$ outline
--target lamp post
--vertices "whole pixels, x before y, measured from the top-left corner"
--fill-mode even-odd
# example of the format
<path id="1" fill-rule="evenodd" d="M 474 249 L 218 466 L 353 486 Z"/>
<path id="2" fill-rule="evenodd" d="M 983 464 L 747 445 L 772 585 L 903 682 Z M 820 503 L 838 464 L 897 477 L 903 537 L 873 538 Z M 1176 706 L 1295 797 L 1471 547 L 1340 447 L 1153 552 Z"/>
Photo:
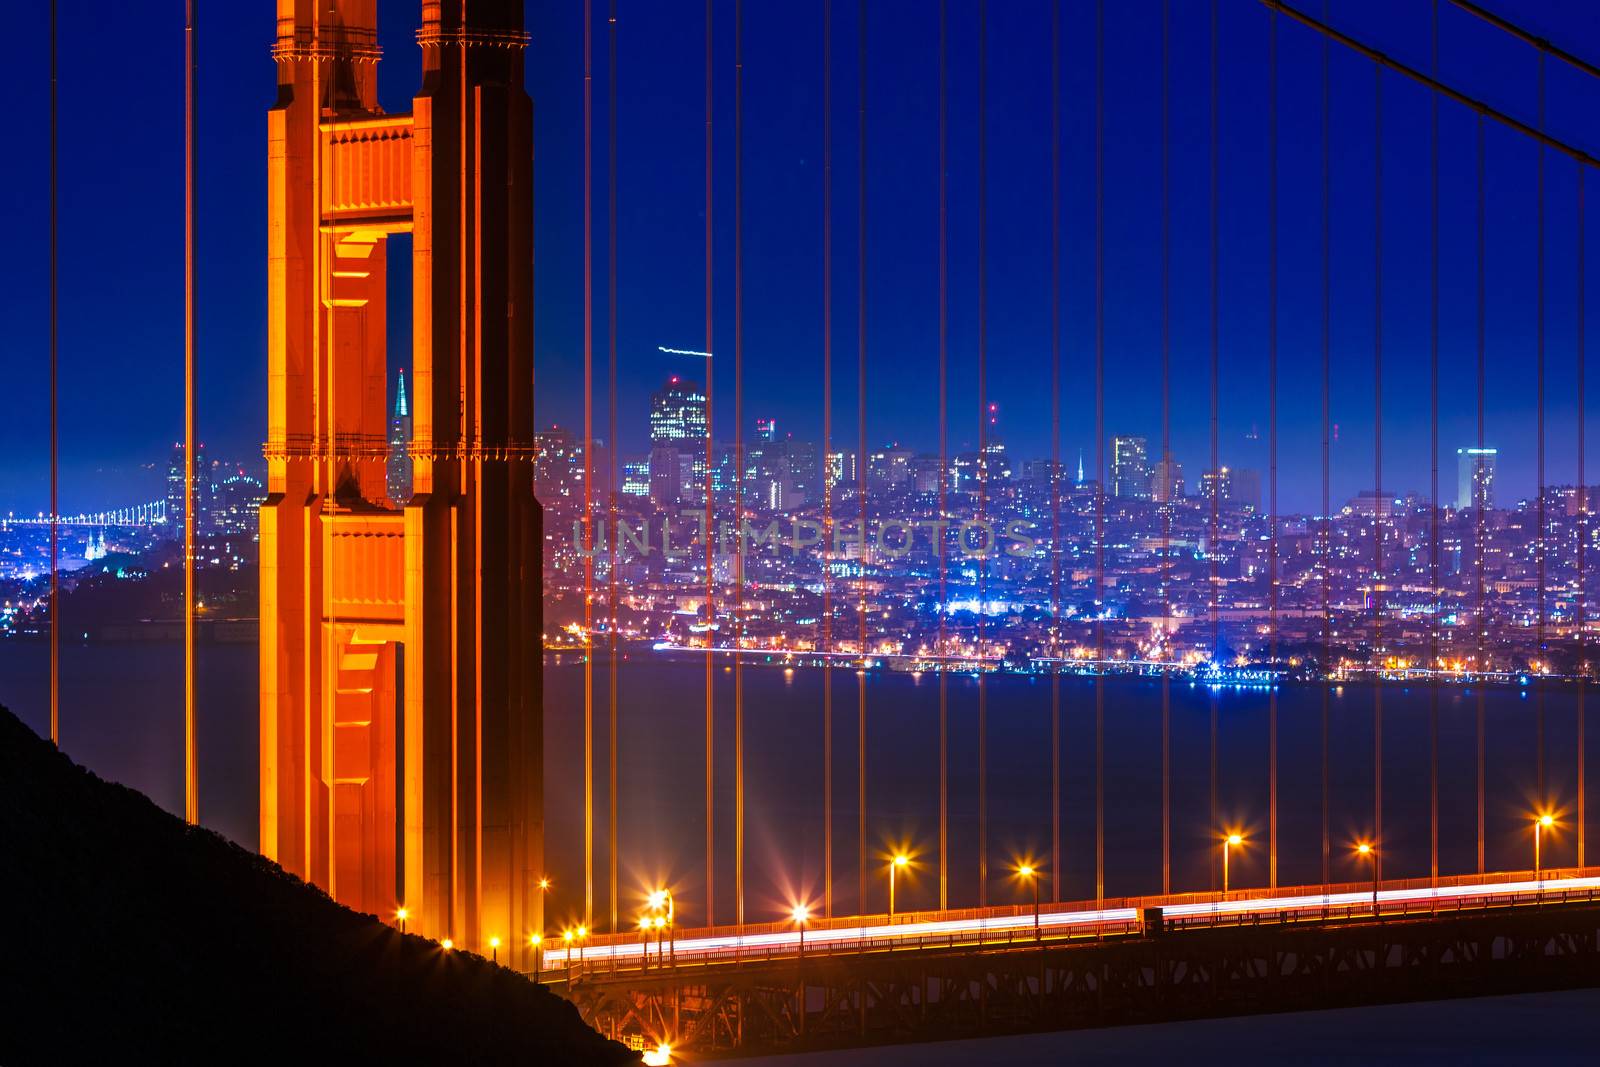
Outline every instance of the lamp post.
<path id="1" fill-rule="evenodd" d="M 647 899 L 647 905 L 655 915 L 654 923 L 658 932 L 658 960 L 660 955 L 660 939 L 664 930 L 673 926 L 675 921 L 675 900 L 670 888 L 662 888 L 650 892 Z M 669 944 L 672 962 L 675 966 L 675 937 Z"/>
<path id="2" fill-rule="evenodd" d="M 1535 839 L 1534 872 L 1536 881 L 1542 880 L 1542 834 L 1544 830 L 1551 828 L 1554 824 L 1554 818 L 1550 813 L 1540 815 L 1535 821 Z"/>
<path id="3" fill-rule="evenodd" d="M 897 871 L 908 867 L 909 857 L 902 853 L 894 855 L 888 866 L 889 889 L 888 904 L 888 915 L 892 920 L 895 910 L 895 891 Z"/>
<path id="4" fill-rule="evenodd" d="M 570 988 L 573 966 L 573 944 L 575 937 L 574 931 L 570 928 L 562 932 L 562 936 L 565 947 L 565 958 L 567 977 L 567 982 Z"/>
<path id="5" fill-rule="evenodd" d="M 798 929 L 799 937 L 798 958 L 803 959 L 804 951 L 804 938 L 805 926 L 809 916 L 809 910 L 804 904 L 794 906 L 791 913 L 791 917 Z"/>
<path id="6" fill-rule="evenodd" d="M 1018 875 L 1031 882 L 1033 895 L 1033 912 L 1035 941 L 1041 940 L 1040 921 L 1040 892 L 1039 887 L 1040 875 L 1038 870 L 1030 864 L 1023 864 L 1018 869 Z"/>
<path id="7" fill-rule="evenodd" d="M 1379 915 L 1379 887 L 1377 861 L 1377 849 L 1369 842 L 1359 842 L 1356 849 L 1358 854 L 1368 859 L 1371 865 L 1373 886 L 1372 892 L 1373 910 L 1375 918 Z"/>
<path id="8" fill-rule="evenodd" d="M 533 979 L 536 984 L 540 983 L 542 972 L 542 947 L 543 937 L 539 934 L 530 935 L 529 943 L 534 955 L 534 968 Z"/>
<path id="9" fill-rule="evenodd" d="M 491 948 L 491 963 L 498 964 L 498 949 L 502 940 L 497 936 L 491 936 L 489 940 L 489 944 Z"/>
<path id="10" fill-rule="evenodd" d="M 1225 897 L 1229 890 L 1229 863 L 1231 848 L 1242 844 L 1242 835 L 1234 833 L 1225 837 L 1223 844 L 1223 881 L 1222 890 Z"/>
<path id="11" fill-rule="evenodd" d="M 396 910 L 395 915 L 399 925 L 399 930 L 403 935 L 406 931 L 406 922 L 409 916 L 409 912 L 407 908 L 402 906 Z"/>

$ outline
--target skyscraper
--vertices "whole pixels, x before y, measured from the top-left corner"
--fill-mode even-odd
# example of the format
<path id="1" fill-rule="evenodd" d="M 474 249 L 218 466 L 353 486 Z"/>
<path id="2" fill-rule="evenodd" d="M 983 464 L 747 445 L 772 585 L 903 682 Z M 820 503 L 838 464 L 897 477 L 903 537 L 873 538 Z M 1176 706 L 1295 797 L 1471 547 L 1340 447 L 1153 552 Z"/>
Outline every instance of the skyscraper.
<path id="1" fill-rule="evenodd" d="M 1457 448 L 1458 486 L 1456 498 L 1456 508 L 1463 509 L 1478 507 L 1484 510 L 1492 510 L 1494 503 L 1493 490 L 1498 450 L 1494 448 Z"/>
<path id="2" fill-rule="evenodd" d="M 1230 472 L 1228 490 L 1226 499 L 1230 503 L 1260 512 L 1262 504 L 1262 485 L 1261 472 L 1256 469 L 1235 469 Z"/>
<path id="3" fill-rule="evenodd" d="M 1147 500 L 1151 498 L 1151 471 L 1148 459 L 1147 438 L 1140 436 L 1114 436 L 1112 440 L 1112 493 L 1117 498 L 1137 500 Z"/>
<path id="4" fill-rule="evenodd" d="M 166 486 L 168 533 L 175 540 L 183 540 L 185 523 L 184 464 L 184 446 L 181 442 L 173 444 Z M 196 508 L 196 533 L 201 534 L 210 532 L 209 519 L 212 510 L 213 484 L 210 468 L 206 461 L 204 443 L 198 445 L 195 458 L 194 497 Z"/>
<path id="5" fill-rule="evenodd" d="M 652 498 L 663 503 L 675 503 L 690 499 L 703 490 L 706 473 L 707 397 L 699 385 L 674 375 L 651 397 L 650 420 L 650 481 Z M 688 459 L 690 474 L 686 479 L 682 474 L 684 458 Z"/>
<path id="6" fill-rule="evenodd" d="M 1157 503 L 1168 503 L 1183 498 L 1185 487 L 1182 464 L 1169 453 L 1155 465 L 1152 481 L 1152 496 Z"/>
<path id="7" fill-rule="evenodd" d="M 706 434 L 706 397 L 699 385 L 674 375 L 651 397 L 650 424 L 650 442 L 652 447 L 671 446 L 683 451 L 698 449 L 703 451 Z"/>
<path id="8" fill-rule="evenodd" d="M 395 402 L 389 426 L 386 474 L 386 491 L 391 503 L 398 508 L 408 502 L 412 494 L 412 471 L 409 453 L 412 431 L 412 419 L 406 393 L 404 370 L 399 369 Z"/>
<path id="9" fill-rule="evenodd" d="M 1217 470 L 1206 470 L 1201 475 L 1200 495 L 1203 500 L 1226 502 L 1232 498 L 1231 470 L 1225 466 Z"/>

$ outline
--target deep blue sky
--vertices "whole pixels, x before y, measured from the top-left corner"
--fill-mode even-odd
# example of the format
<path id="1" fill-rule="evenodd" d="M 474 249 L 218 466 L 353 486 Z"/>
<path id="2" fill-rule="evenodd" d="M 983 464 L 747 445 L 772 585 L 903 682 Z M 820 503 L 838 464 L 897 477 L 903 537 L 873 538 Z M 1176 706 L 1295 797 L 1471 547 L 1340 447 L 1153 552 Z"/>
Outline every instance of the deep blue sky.
<path id="1" fill-rule="evenodd" d="M 61 0 L 63 508 L 129 503 L 154 495 L 169 444 L 182 430 L 182 7 Z M 701 369 L 655 349 L 703 342 L 704 19 L 699 3 L 619 0 L 621 414 L 625 451 L 642 444 L 646 397 L 666 373 Z M 821 428 L 821 0 L 745 4 L 745 411 L 814 438 Z M 868 432 L 871 440 L 935 446 L 937 16 L 932 0 L 872 0 L 868 12 Z M 205 4 L 201 32 L 201 429 L 212 455 L 258 456 L 265 411 L 265 111 L 274 96 L 271 2 Z M 1026 455 L 1049 451 L 1050 0 L 994 0 L 989 5 L 989 389 L 1012 447 Z M 1106 431 L 1159 435 L 1160 2 L 1105 4 Z M 1220 0 L 1222 460 L 1263 467 L 1266 424 L 1268 11 L 1251 0 Z M 0 508 L 43 508 L 47 465 L 47 4 L 10 11 L 13 38 L 34 43 L 13 57 L 11 157 L 0 173 L 7 410 L 0 422 Z M 537 350 L 539 420 L 575 424 L 581 411 L 582 5 L 529 3 L 528 87 L 536 112 Z M 1285 510 L 1314 506 L 1320 487 L 1320 38 L 1284 19 L 1279 29 L 1281 491 Z M 1392 73 L 1384 81 L 1384 487 L 1428 490 L 1428 95 Z M 1335 45 L 1332 60 L 1335 501 L 1373 483 L 1373 66 Z M 1207 459 L 1209 3 L 1172 2 L 1172 346 L 1175 449 L 1194 479 Z M 1520 494 L 1533 485 L 1537 151 L 1524 139 L 1494 124 L 1488 128 L 1489 442 L 1502 448 L 1503 487 Z M 1094 456 L 1094 4 L 1063 0 L 1064 457 Z M 978 3 L 950 3 L 950 431 L 953 450 L 976 437 Z M 1474 437 L 1474 118 L 1449 102 L 1441 106 L 1441 485 L 1448 498 L 1454 483 L 1453 449 Z M 835 432 L 855 438 L 857 7 L 834 2 Z M 1572 480 L 1575 456 L 1576 168 L 1547 152 L 1548 481 Z M 1441 2 L 1441 77 L 1525 120 L 1537 121 L 1537 53 Z M 718 391 L 731 401 L 733 360 L 733 2 L 715 2 Z M 1329 16 L 1337 26 L 1411 64 L 1428 66 L 1430 0 L 1337 0 Z M 595 3 L 595 362 L 605 384 L 606 3 Z M 1599 155 L 1600 84 L 1555 62 L 1547 68 L 1549 130 Z M 1494 0 L 1494 10 L 1599 62 L 1600 29 L 1586 0 Z M 416 3 L 383 0 L 382 101 L 404 111 L 417 85 Z"/>

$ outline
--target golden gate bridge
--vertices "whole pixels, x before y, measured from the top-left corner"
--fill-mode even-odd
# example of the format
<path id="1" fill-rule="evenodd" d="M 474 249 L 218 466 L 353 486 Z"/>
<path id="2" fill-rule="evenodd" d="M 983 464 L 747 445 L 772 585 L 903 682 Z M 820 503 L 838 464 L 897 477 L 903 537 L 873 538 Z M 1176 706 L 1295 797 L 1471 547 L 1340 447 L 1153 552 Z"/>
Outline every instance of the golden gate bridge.
<path id="1" fill-rule="evenodd" d="M 824 677 L 817 740 L 827 754 L 818 805 L 825 810 L 826 876 L 821 901 L 796 900 L 786 917 L 746 914 L 743 574 L 719 596 L 708 545 L 704 615 L 733 623 L 730 649 L 705 649 L 705 898 L 692 905 L 704 921 L 683 925 L 669 886 L 650 886 L 636 928 L 622 914 L 616 797 L 620 704 L 616 622 L 618 573 L 597 588 L 593 536 L 597 515 L 617 526 L 616 470 L 608 499 L 595 499 L 592 0 L 584 0 L 584 530 L 585 535 L 583 921 L 564 930 L 545 929 L 536 605 L 516 602 L 516 590 L 536 582 L 531 498 L 531 337 L 513 313 L 531 304 L 531 224 L 525 206 L 495 190 L 520 189 L 532 175 L 521 54 L 529 45 L 519 3 L 422 3 L 426 86 L 414 115 L 384 115 L 373 104 L 376 4 L 360 0 L 311 5 L 283 0 L 274 55 L 285 92 L 274 112 L 273 410 L 267 449 L 274 534 L 263 536 L 263 595 L 286 628 L 263 627 L 262 851 L 345 901 L 440 940 L 442 949 L 499 953 L 536 980 L 558 984 L 598 1028 L 656 1050 L 659 1046 L 721 1052 L 896 1040 L 1590 981 L 1600 951 L 1600 869 L 1585 866 L 1584 675 L 1578 679 L 1576 866 L 1546 869 L 1539 850 L 1564 804 L 1545 790 L 1544 704 L 1538 730 L 1539 782 L 1528 814 L 1532 867 L 1521 872 L 1484 870 L 1484 713 L 1477 711 L 1477 871 L 1441 871 L 1438 846 L 1438 707 L 1430 718 L 1430 872 L 1424 880 L 1383 876 L 1383 687 L 1374 688 L 1372 832 L 1355 850 L 1370 865 L 1371 883 L 1331 879 L 1327 703 L 1322 704 L 1322 882 L 1316 886 L 1279 886 L 1277 690 L 1269 692 L 1268 886 L 1240 889 L 1226 884 L 1231 851 L 1247 843 L 1217 816 L 1217 704 L 1212 703 L 1209 751 L 1215 863 L 1223 886 L 1198 893 L 1172 883 L 1170 672 L 1162 673 L 1162 852 L 1161 892 L 1133 899 L 1107 896 L 1103 671 L 1096 674 L 1093 899 L 1056 900 L 1062 864 L 1059 674 L 1051 674 L 1051 845 L 1048 860 L 1001 872 L 1033 892 L 1035 904 L 990 906 L 985 678 L 979 673 L 977 750 L 980 892 L 970 907 L 949 899 L 949 707 L 944 672 L 939 673 L 939 909 L 895 915 L 892 885 L 907 856 L 868 858 L 866 687 L 857 687 L 857 847 L 853 865 L 834 855 L 835 603 L 854 608 L 864 650 L 870 601 L 865 581 L 829 583 L 818 629 Z M 1322 40 L 1322 516 L 1328 516 L 1329 54 L 1336 48 L 1369 62 L 1376 87 L 1373 293 L 1375 410 L 1382 410 L 1383 85 L 1409 80 L 1431 96 L 1431 344 L 1432 516 L 1429 556 L 1435 590 L 1441 565 L 1438 468 L 1439 110 L 1462 108 L 1476 119 L 1477 404 L 1481 448 L 1484 404 L 1484 131 L 1491 125 L 1538 147 L 1540 628 L 1543 634 L 1545 157 L 1548 152 L 1574 163 L 1580 221 L 1585 176 L 1598 160 L 1544 128 L 1544 73 L 1548 61 L 1600 78 L 1600 69 L 1466 0 L 1431 3 L 1431 67 L 1413 67 L 1294 3 L 1260 0 L 1270 33 L 1270 608 L 1277 657 L 1278 467 L 1278 51 L 1280 33 L 1313 34 Z M 382 508 L 372 483 L 384 438 L 338 397 L 385 370 L 382 330 L 336 345 L 367 322 L 368 288 L 382 279 L 384 241 L 412 232 L 436 283 L 417 288 L 418 498 L 402 509 Z M 1539 116 L 1520 119 L 1438 74 L 1441 7 L 1467 14 L 1533 50 L 1538 56 Z M 195 0 L 186 27 L 186 817 L 198 822 L 194 724 Z M 1105 586 L 1104 0 L 1095 0 L 1095 567 Z M 715 923 L 714 656 L 732 654 L 735 726 L 731 926 Z M 1061 274 L 1061 2 L 1051 3 L 1052 459 L 1060 470 Z M 948 459 L 947 5 L 938 3 L 938 166 L 940 460 Z M 57 526 L 160 523 L 166 502 L 88 516 L 57 516 L 55 5 L 52 3 L 51 512 L 53 617 Z M 743 479 L 743 4 L 735 0 L 734 468 Z M 1162 0 L 1161 402 L 1164 445 L 1170 442 L 1170 4 Z M 1210 453 L 1218 466 L 1218 0 L 1210 5 Z M 616 440 L 617 0 L 609 0 L 609 439 Z M 705 4 L 705 356 L 713 360 L 715 10 Z M 987 5 L 979 1 L 979 429 L 986 421 Z M 824 454 L 835 440 L 831 181 L 823 185 Z M 879 915 L 834 915 L 832 895 L 839 866 L 859 882 L 888 877 L 891 911 Z M 868 41 L 866 3 L 857 3 L 858 221 L 866 222 Z M 822 0 L 817 57 L 824 71 L 824 169 L 831 176 L 834 2 Z M 858 385 L 863 397 L 854 431 L 867 454 L 866 270 L 856 293 Z M 422 808 L 439 839 L 396 827 L 396 810 L 371 803 L 378 784 Z M 609 789 L 606 870 L 595 863 L 596 783 Z M 595 634 L 610 642 L 608 707 L 594 693 Z M 1374 581 L 1369 625 L 1380 650 L 1385 620 L 1382 581 Z M 59 648 L 51 630 L 51 738 L 59 720 Z M 706 516 L 710 528 L 712 413 L 718 411 L 708 382 Z M 1373 522 L 1373 567 L 1384 572 L 1384 523 Z M 596 759 L 595 719 L 608 716 L 609 752 Z M 866 522 L 866 467 L 858 463 L 854 500 Z M 1382 495 L 1382 419 L 1374 439 L 1376 493 Z M 379 663 L 404 673 L 404 694 L 377 676 Z M 1579 483 L 1583 482 L 1583 388 L 1578 389 Z M 465 628 L 441 645 L 431 633 L 440 621 Z M 526 397 L 499 395 L 486 381 L 525 385 Z M 857 226 L 857 261 L 868 262 L 867 228 Z M 481 668 L 487 656 L 511 681 L 489 680 Z M 1580 224 L 1575 281 L 1582 293 L 1583 233 Z M 464 581 L 456 552 L 480 568 Z M 1580 298 L 1577 365 L 1585 373 Z M 1098 625 L 1094 660 L 1109 662 Z M 452 673 L 477 657 L 470 682 Z"/>

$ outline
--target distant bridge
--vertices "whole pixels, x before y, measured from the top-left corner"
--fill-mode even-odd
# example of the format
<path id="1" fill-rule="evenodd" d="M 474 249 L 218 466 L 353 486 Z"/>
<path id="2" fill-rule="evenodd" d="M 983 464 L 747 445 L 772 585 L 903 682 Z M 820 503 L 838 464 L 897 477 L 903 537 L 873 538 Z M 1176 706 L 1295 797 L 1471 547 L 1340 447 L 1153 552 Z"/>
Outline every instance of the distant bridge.
<path id="1" fill-rule="evenodd" d="M 168 522 L 167 504 L 164 499 L 103 511 L 78 513 L 73 515 L 50 516 L 41 512 L 31 516 L 19 517 L 9 513 L 0 523 L 11 525 L 48 527 L 53 526 L 94 527 L 129 527 L 133 528 L 164 525 Z"/>

